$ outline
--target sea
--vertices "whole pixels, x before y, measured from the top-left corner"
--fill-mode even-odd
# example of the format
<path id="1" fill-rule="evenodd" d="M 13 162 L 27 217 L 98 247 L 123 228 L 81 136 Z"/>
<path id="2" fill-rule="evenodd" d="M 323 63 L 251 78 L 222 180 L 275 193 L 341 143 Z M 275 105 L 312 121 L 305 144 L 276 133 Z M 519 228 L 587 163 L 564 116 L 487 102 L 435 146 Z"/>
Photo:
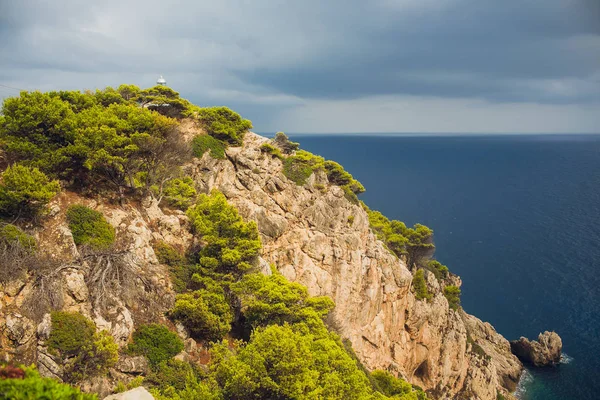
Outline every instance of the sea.
<path id="1" fill-rule="evenodd" d="M 436 258 L 462 277 L 462 305 L 465 310 L 490 323 L 509 340 L 523 336 L 533 339 L 545 330 L 556 331 L 563 339 L 563 361 L 554 368 L 527 368 L 517 390 L 517 396 L 524 400 L 600 399 L 600 135 L 565 134 L 561 135 L 396 135 L 368 134 L 356 135 L 288 135 L 306 150 L 338 162 L 368 189 L 360 197 L 371 208 L 409 225 L 421 223 L 433 228 L 436 247 Z"/>

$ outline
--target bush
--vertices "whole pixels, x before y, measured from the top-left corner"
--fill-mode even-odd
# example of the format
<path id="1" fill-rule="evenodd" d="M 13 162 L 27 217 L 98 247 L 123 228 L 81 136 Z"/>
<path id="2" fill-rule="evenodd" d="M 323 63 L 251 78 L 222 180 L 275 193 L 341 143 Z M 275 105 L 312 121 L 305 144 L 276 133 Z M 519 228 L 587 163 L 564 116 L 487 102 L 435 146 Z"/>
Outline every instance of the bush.
<path id="1" fill-rule="evenodd" d="M 413 279 L 413 287 L 415 291 L 415 297 L 419 300 L 428 300 L 434 296 L 428 291 L 425 279 L 424 278 L 424 272 L 421 268 L 415 272 Z"/>
<path id="2" fill-rule="evenodd" d="M 162 241 L 158 241 L 153 243 L 152 247 L 160 263 L 165 264 L 171 266 L 175 266 L 184 263 L 185 261 L 184 255 L 172 246 Z"/>
<path id="3" fill-rule="evenodd" d="M 194 156 L 200 158 L 208 151 L 210 151 L 210 156 L 216 159 L 226 159 L 225 150 L 227 146 L 224 142 L 209 135 L 203 135 L 194 137 L 192 144 L 192 149 Z"/>
<path id="4" fill-rule="evenodd" d="M 163 361 L 169 360 L 183 350 L 184 346 L 182 340 L 174 333 L 169 330 L 166 326 L 158 324 L 142 325 L 133 333 L 133 342 L 129 345 L 128 350 L 134 354 L 145 355 L 153 368 Z"/>
<path id="5" fill-rule="evenodd" d="M 286 177 L 294 182 L 298 185 L 304 185 L 313 172 L 324 168 L 324 159 L 321 157 L 300 149 L 295 155 L 288 157 L 284 160 L 284 165 L 283 172 Z"/>
<path id="6" fill-rule="evenodd" d="M 1 175 L 2 181 L 0 184 L 0 212 L 6 215 L 17 217 L 21 215 L 31 217 L 35 216 L 45 209 L 47 204 L 60 190 L 60 184 L 56 181 L 52 181 L 42 172 L 36 168 L 32 168 L 22 165 L 16 164 L 7 168 Z"/>
<path id="7" fill-rule="evenodd" d="M 451 285 L 452 286 L 446 286 L 444 289 L 444 295 L 447 299 L 449 304 L 449 307 L 454 310 L 458 310 L 460 307 L 460 299 L 461 291 L 459 287 Z"/>
<path id="8" fill-rule="evenodd" d="M 403 400 L 426 400 L 427 398 L 425 393 L 421 389 L 417 389 L 407 382 L 400 378 L 395 377 L 387 371 L 376 370 L 371 373 L 371 377 L 374 382 L 375 389 L 381 393 L 394 399 Z"/>
<path id="9" fill-rule="evenodd" d="M 0 243 L 8 245 L 17 246 L 21 248 L 26 252 L 30 253 L 35 251 L 37 246 L 36 240 L 31 236 L 23 232 L 21 229 L 14 225 L 10 224 L 0 224 Z"/>
<path id="10" fill-rule="evenodd" d="M 38 265 L 36 256 L 37 244 L 33 237 L 25 233 L 16 226 L 11 224 L 0 224 L 0 258 L 2 262 L 0 269 L 0 283 L 8 282 L 18 278 L 24 278 L 27 270 Z"/>
<path id="11" fill-rule="evenodd" d="M 111 335 L 105 331 L 97 332 L 94 323 L 79 313 L 63 312 L 52 312 L 51 317 L 52 324 L 49 338 L 47 342 L 49 350 L 62 358 L 64 370 L 63 379 L 68 382 L 76 382 L 86 378 L 104 373 L 118 361 L 118 347 Z"/>
<path id="12" fill-rule="evenodd" d="M 284 154 L 290 154 L 294 151 L 299 150 L 299 143 L 290 141 L 288 137 L 285 133 L 281 132 L 277 132 L 273 140 L 274 144 L 281 149 Z"/>
<path id="13" fill-rule="evenodd" d="M 252 123 L 246 119 L 242 119 L 240 115 L 226 107 L 212 107 L 208 108 L 194 108 L 191 112 L 203 125 L 210 136 L 235 146 L 241 145 L 243 140 L 244 135 L 248 130 L 252 128 Z"/>
<path id="14" fill-rule="evenodd" d="M 269 154 L 272 156 L 281 160 L 284 158 L 279 149 L 275 147 L 268 143 L 263 143 L 260 147 L 261 152 Z"/>
<path id="15" fill-rule="evenodd" d="M 364 192 L 365 190 L 364 186 L 359 182 L 349 173 L 339 164 L 333 161 L 325 161 L 324 166 L 329 182 L 339 186 L 346 187 L 355 194 L 359 194 Z"/>
<path id="16" fill-rule="evenodd" d="M 250 269 L 256 258 L 261 246 L 257 227 L 255 222 L 244 222 L 235 207 L 228 204 L 224 195 L 217 191 L 213 191 L 210 195 L 203 194 L 199 195 L 196 204 L 188 209 L 187 214 L 192 224 L 194 232 L 206 244 L 198 253 L 198 258 L 202 267 L 218 272 L 234 272 L 239 274 Z"/>
<path id="17" fill-rule="evenodd" d="M 97 400 L 97 395 L 82 393 L 79 389 L 50 378 L 42 378 L 36 370 L 32 367 L 23 368 L 24 374 L 24 378 L 0 379 L 0 398 L 4 399 L 21 400 L 41 399 L 64 400 Z"/>
<path id="18" fill-rule="evenodd" d="M 71 205 L 68 209 L 66 214 L 70 229 L 73 235 L 74 240 L 77 245 L 84 245 L 89 246 L 94 249 L 104 249 L 109 247 L 115 242 L 115 230 L 105 219 L 101 213 L 82 205 Z"/>
<path id="19" fill-rule="evenodd" d="M 447 278 L 449 274 L 449 271 L 447 267 L 436 260 L 430 260 L 426 265 L 428 270 L 432 272 L 437 279 L 440 280 Z"/>
<path id="20" fill-rule="evenodd" d="M 181 178 L 175 178 L 168 181 L 165 185 L 163 190 L 163 194 L 167 202 L 174 207 L 175 207 L 184 211 L 192 204 L 197 194 L 192 178 L 188 176 Z"/>
<path id="21" fill-rule="evenodd" d="M 233 320 L 233 315 L 228 302 L 225 297 L 223 291 L 200 289 L 190 293 L 180 294 L 176 296 L 175 304 L 171 312 L 171 316 L 175 319 L 180 321 L 190 332 L 195 338 L 211 341 L 220 340 L 231 328 L 231 324 Z"/>

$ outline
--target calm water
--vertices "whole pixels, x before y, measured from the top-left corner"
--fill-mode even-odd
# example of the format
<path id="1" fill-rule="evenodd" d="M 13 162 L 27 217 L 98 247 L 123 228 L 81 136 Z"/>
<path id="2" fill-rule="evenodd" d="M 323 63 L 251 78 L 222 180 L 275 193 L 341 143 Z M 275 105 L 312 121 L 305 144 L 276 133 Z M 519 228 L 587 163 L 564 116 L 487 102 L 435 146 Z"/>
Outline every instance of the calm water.
<path id="1" fill-rule="evenodd" d="M 305 149 L 339 162 L 368 188 L 361 197 L 370 207 L 381 211 L 390 218 L 403 220 L 408 224 L 423 223 L 434 229 L 438 259 L 463 278 L 463 306 L 469 312 L 492 323 L 506 338 L 513 339 L 523 335 L 534 339 L 540 331 L 554 330 L 561 335 L 568 361 L 556 368 L 531 370 L 531 379 L 526 380 L 521 398 L 531 400 L 600 399 L 600 136 L 571 135 L 555 136 L 429 137 L 327 136 L 291 135 Z"/>

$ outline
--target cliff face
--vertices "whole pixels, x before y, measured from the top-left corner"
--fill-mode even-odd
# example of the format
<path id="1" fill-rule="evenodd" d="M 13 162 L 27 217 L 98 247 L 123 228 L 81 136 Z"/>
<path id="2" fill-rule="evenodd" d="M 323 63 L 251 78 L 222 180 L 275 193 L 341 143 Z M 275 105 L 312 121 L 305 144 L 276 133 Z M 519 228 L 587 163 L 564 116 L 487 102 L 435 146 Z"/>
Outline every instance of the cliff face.
<path id="1" fill-rule="evenodd" d="M 468 314 L 451 310 L 435 277 L 427 272 L 428 287 L 435 294 L 431 302 L 417 301 L 411 291 L 412 275 L 404 263 L 389 251 L 370 229 L 367 215 L 363 209 L 347 200 L 342 189 L 328 184 L 326 175 L 317 173 L 312 175 L 306 185 L 298 186 L 283 175 L 281 161 L 260 151 L 260 145 L 268 140 L 249 132 L 242 147 L 228 148 L 226 160 L 215 160 L 207 154 L 185 167 L 201 191 L 220 190 L 245 218 L 257 221 L 263 244 L 261 263 L 264 271 L 269 271 L 268 264 L 273 263 L 289 279 L 306 285 L 312 295 L 328 295 L 337 303 L 329 321 L 342 337 L 350 341 L 360 360 L 370 369 L 389 369 L 429 391 L 435 398 L 495 399 L 498 391 L 514 390 L 522 365 L 511 353 L 509 343 L 489 325 Z M 120 206 L 84 199 L 70 193 L 62 193 L 52 204 L 51 213 L 37 233 L 38 242 L 60 263 L 41 278 L 28 277 L 0 288 L 0 341 L 3 358 L 29 362 L 35 361 L 45 375 L 56 375 L 60 372 L 43 345 L 49 317 L 36 314 L 35 302 L 44 294 L 40 290 L 52 290 L 53 307 L 79 311 L 93 319 L 100 328 L 108 329 L 121 345 L 125 345 L 136 325 L 151 321 L 167 322 L 163 313 L 172 306 L 174 296 L 165 266 L 159 265 L 151 246 L 152 240 L 160 240 L 184 248 L 192 243 L 187 218 L 180 212 L 166 214 L 154 203 Z M 109 271 L 117 271 L 117 284 L 98 286 L 98 280 L 107 269 L 105 260 L 90 260 L 79 254 L 65 221 L 65 208 L 74 203 L 85 204 L 102 212 L 117 230 L 120 246 L 120 258 L 112 260 Z M 118 369 L 110 373 L 115 381 L 123 376 Z"/>

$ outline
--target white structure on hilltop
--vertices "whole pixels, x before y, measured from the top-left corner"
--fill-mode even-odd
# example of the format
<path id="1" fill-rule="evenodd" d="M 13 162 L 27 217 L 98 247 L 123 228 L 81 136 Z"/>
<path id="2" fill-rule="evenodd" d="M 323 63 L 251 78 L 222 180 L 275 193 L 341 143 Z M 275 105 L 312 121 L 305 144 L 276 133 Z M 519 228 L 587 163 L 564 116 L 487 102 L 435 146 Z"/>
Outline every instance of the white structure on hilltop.
<path id="1" fill-rule="evenodd" d="M 166 81 L 161 74 L 160 76 L 157 80 L 157 85 L 166 86 Z"/>

